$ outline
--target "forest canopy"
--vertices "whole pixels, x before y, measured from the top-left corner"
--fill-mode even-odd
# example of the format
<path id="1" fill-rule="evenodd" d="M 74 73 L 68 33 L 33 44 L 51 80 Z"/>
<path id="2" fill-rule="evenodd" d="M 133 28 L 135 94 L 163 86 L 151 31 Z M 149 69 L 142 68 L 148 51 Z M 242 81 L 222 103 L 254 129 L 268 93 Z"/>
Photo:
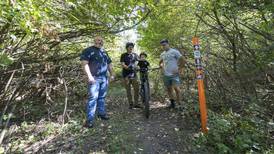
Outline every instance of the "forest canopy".
<path id="1" fill-rule="evenodd" d="M 190 123 L 198 127 L 193 127 L 193 131 L 199 132 L 199 108 L 193 51 L 191 40 L 195 35 L 200 39 L 208 112 L 208 121 L 209 133 L 205 135 L 201 134 L 192 138 L 192 150 L 203 149 L 195 152 L 236 153 L 273 153 L 274 127 L 273 119 L 274 107 L 274 6 L 273 0 L 211 0 L 121 0 L 117 1 L 111 0 L 0 0 L 0 122 L 1 133 L 0 142 L 0 152 L 55 152 L 60 151 L 57 141 L 50 139 L 54 136 L 72 137 L 66 131 L 81 136 L 74 142 L 75 146 L 72 149 L 65 147 L 66 151 L 77 152 L 85 143 L 81 142 L 82 135 L 96 135 L 96 131 L 81 134 L 82 128 L 78 127 L 82 123 L 84 110 L 83 101 L 87 97 L 85 77 L 80 64 L 79 56 L 84 49 L 92 44 L 95 36 L 100 35 L 104 38 L 106 50 L 112 59 L 118 81 L 121 77 L 121 69 L 119 63 L 119 57 L 122 52 L 119 47 L 124 47 L 126 44 L 119 44 L 122 37 L 121 32 L 134 29 L 138 38 L 136 42 L 139 52 L 145 51 L 152 66 L 158 66 L 161 50 L 159 42 L 165 38 L 169 40 L 172 47 L 178 49 L 183 55 L 186 61 L 181 88 L 186 110 L 175 115 L 177 119 L 186 120 L 185 116 L 191 119 Z M 101 147 L 106 152 L 133 152 L 134 147 L 128 145 L 122 140 L 128 135 L 122 134 L 126 130 L 116 131 L 125 128 L 123 124 L 119 119 L 127 116 L 121 111 L 116 117 L 121 126 L 114 124 L 112 130 L 117 136 L 106 137 L 111 143 Z M 150 75 L 151 80 L 152 98 L 163 103 L 166 95 L 160 75 L 152 71 Z M 114 112 L 120 105 L 112 103 L 124 96 L 124 90 L 119 94 L 120 84 L 113 83 L 108 98 Z M 184 127 L 175 130 L 176 136 L 185 135 Z M 56 145 L 55 150 L 49 151 L 48 144 Z M 38 133 L 42 136 L 36 138 L 32 134 Z M 37 125 L 49 129 L 39 130 Z M 39 144 L 35 143 L 44 143 L 45 139 L 47 144 Z M 121 149 L 122 144 L 127 146 Z"/>

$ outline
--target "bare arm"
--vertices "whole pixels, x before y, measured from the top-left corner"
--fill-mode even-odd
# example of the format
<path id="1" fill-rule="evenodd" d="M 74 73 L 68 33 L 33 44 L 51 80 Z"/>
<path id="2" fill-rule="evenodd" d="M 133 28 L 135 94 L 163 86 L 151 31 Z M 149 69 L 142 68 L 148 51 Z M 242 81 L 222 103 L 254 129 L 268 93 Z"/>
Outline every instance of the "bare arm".
<path id="1" fill-rule="evenodd" d="M 89 64 L 88 66 L 88 61 L 84 60 L 83 59 L 82 64 L 84 71 L 86 74 L 88 78 L 88 82 L 94 83 L 95 81 L 95 80 L 90 71 Z"/>
<path id="2" fill-rule="evenodd" d="M 109 65 L 108 63 L 108 70 L 110 74 L 110 79 L 111 81 L 114 80 L 115 77 L 113 71 L 113 66 L 111 62 Z"/>
<path id="3" fill-rule="evenodd" d="M 113 73 L 113 67 L 111 62 L 109 65 L 108 63 L 108 70 L 110 74 L 110 76 L 111 76 L 115 75 Z"/>
<path id="4" fill-rule="evenodd" d="M 121 62 L 121 64 L 122 68 L 127 69 L 128 69 L 128 66 L 123 62 Z"/>
<path id="5" fill-rule="evenodd" d="M 163 68 L 163 59 L 160 59 L 159 66 L 161 68 Z"/>
<path id="6" fill-rule="evenodd" d="M 181 74 L 183 72 L 185 64 L 185 58 L 182 56 L 181 56 L 178 61 L 179 71 Z"/>

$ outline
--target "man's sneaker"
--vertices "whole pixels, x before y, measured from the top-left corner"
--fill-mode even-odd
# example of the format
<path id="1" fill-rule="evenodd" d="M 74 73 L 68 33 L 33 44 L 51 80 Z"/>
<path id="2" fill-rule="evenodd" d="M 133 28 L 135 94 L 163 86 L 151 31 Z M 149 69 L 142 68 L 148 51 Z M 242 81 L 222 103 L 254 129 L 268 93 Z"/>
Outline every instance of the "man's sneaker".
<path id="1" fill-rule="evenodd" d="M 174 109 L 175 107 L 175 100 L 174 99 L 170 99 L 170 105 L 167 107 L 170 109 Z"/>
<path id="2" fill-rule="evenodd" d="M 133 105 L 129 105 L 129 109 L 133 109 Z"/>
<path id="3" fill-rule="evenodd" d="M 178 108 L 179 111 L 184 111 L 185 109 L 185 107 L 180 105 Z"/>
<path id="4" fill-rule="evenodd" d="M 174 109 L 175 107 L 175 102 L 171 102 L 169 106 L 167 107 L 170 109 Z"/>
<path id="5" fill-rule="evenodd" d="M 138 105 L 134 105 L 134 108 L 144 108 L 142 106 L 137 104 Z"/>
<path id="6" fill-rule="evenodd" d="M 109 120 L 110 118 L 106 115 L 98 115 L 99 118 L 103 120 Z"/>
<path id="7" fill-rule="evenodd" d="M 84 127 L 89 128 L 93 128 L 93 123 L 89 122 L 86 121 L 84 125 Z"/>

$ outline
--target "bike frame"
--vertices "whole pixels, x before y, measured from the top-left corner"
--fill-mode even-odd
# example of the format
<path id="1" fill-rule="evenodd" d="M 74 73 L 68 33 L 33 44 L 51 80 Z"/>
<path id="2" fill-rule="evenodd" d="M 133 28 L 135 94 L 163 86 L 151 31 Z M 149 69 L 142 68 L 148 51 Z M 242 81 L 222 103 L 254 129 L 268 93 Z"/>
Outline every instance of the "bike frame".
<path id="1" fill-rule="evenodd" d="M 148 74 L 148 70 L 140 70 L 142 69 L 139 70 L 140 74 L 140 80 L 141 82 L 140 87 L 141 85 L 140 90 L 145 90 L 144 89 L 145 83 L 146 81 L 148 83 L 148 87 L 149 85 Z M 142 91 L 140 91 L 142 98 L 143 100 L 143 97 L 142 94 L 143 96 Z"/>

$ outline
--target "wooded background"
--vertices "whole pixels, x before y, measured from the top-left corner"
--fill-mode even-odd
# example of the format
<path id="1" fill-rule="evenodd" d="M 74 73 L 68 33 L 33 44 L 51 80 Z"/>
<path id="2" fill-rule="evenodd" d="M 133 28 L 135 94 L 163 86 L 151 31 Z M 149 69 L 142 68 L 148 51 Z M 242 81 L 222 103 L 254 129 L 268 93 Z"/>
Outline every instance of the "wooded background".
<path id="1" fill-rule="evenodd" d="M 205 69 L 205 77 L 207 101 L 207 106 L 209 110 L 209 134 L 205 136 L 201 135 L 194 142 L 202 147 L 210 148 L 217 153 L 273 153 L 274 127 L 274 34 L 274 4 L 272 0 L 220 0 L 216 1 L 198 0 L 176 0 L 172 1 L 152 0 L 143 1 L 139 0 L 123 0 L 119 1 L 103 0 L 0 0 L 0 106 L 2 134 L 0 140 L 2 144 L 0 152 L 14 152 L 26 149 L 22 140 L 30 141 L 29 139 L 14 137 L 26 130 L 17 130 L 42 120 L 55 122 L 63 125 L 69 123 L 72 117 L 84 112 L 84 107 L 78 102 L 86 97 L 86 83 L 84 79 L 79 60 L 79 56 L 82 50 L 91 44 L 95 35 L 102 35 L 105 40 L 105 47 L 114 61 L 115 72 L 119 78 L 120 72 L 118 61 L 121 51 L 116 50 L 125 45 L 117 43 L 121 36 L 119 33 L 133 28 L 137 30 L 139 39 L 137 43 L 141 51 L 146 51 L 153 66 L 157 66 L 161 50 L 158 42 L 164 38 L 168 38 L 173 48 L 179 49 L 184 55 L 187 61 L 183 79 L 183 98 L 186 103 L 192 100 L 197 103 L 194 107 L 188 104 L 194 111 L 186 111 L 199 116 L 197 95 L 189 95 L 196 90 L 194 59 L 191 39 L 195 34 L 200 38 L 203 64 Z M 154 98 L 163 99 L 157 94 L 164 94 L 163 85 L 153 82 Z M 159 76 L 151 73 L 152 82 L 161 80 Z M 35 143 L 43 139 L 36 139 L 28 143 Z M 18 126 L 15 130 L 14 125 Z M 20 145 L 25 148 L 17 147 Z"/>

